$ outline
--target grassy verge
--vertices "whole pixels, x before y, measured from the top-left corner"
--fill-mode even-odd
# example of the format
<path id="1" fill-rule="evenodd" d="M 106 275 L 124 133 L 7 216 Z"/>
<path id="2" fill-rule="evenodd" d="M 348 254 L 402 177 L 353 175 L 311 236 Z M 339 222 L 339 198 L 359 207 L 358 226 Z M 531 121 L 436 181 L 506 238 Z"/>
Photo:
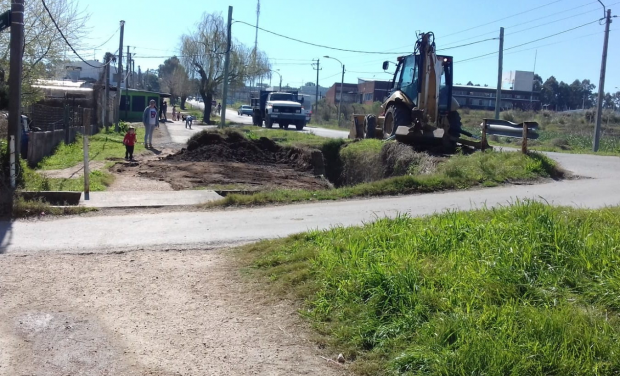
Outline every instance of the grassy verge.
<path id="1" fill-rule="evenodd" d="M 56 216 L 63 215 L 71 215 L 80 214 L 92 211 L 96 211 L 98 209 L 75 206 L 55 207 L 41 201 L 27 201 L 19 197 L 14 203 L 13 210 L 14 218 L 22 218 L 46 215 L 52 215 Z"/>
<path id="2" fill-rule="evenodd" d="M 295 130 L 269 129 L 250 126 L 239 126 L 230 128 L 242 132 L 248 139 L 257 139 L 261 137 L 266 137 L 271 139 L 282 146 L 294 146 L 303 147 L 303 146 L 320 148 L 330 140 L 328 139 L 308 133 L 299 132 Z"/>
<path id="3" fill-rule="evenodd" d="M 76 178 L 49 178 L 44 176 L 36 171 L 24 166 L 23 173 L 23 185 L 22 189 L 26 191 L 84 191 L 84 179 L 83 174 Z M 89 173 L 90 191 L 104 191 L 114 180 L 114 176 L 110 173 L 103 171 L 96 170 Z"/>
<path id="4" fill-rule="evenodd" d="M 313 324 L 322 341 L 353 362 L 352 369 L 361 375 L 617 375 L 620 368 L 620 271 L 614 266 L 620 262 L 620 207 L 586 211 L 554 207 L 524 201 L 507 208 L 465 212 L 450 212 L 425 218 L 383 219 L 365 226 L 310 232 L 275 241 L 265 241 L 241 248 L 241 253 L 257 275 L 271 280 L 274 295 L 293 294 L 305 308 L 300 312 Z"/>
<path id="5" fill-rule="evenodd" d="M 476 153 L 468 156 L 454 156 L 444 163 L 437 167 L 436 172 L 424 175 L 405 175 L 357 185 L 328 190 L 313 191 L 301 190 L 278 190 L 261 192 L 250 195 L 231 194 L 220 200 L 205 204 L 208 207 L 261 205 L 275 203 L 289 203 L 305 201 L 333 200 L 360 197 L 380 196 L 421 193 L 453 189 L 464 189 L 479 185 L 490 186 L 516 181 L 525 181 L 551 177 L 556 178 L 562 177 L 563 173 L 554 161 L 540 154 L 532 153 L 527 155 L 511 152 L 495 152 L 489 151 Z"/>
<path id="6" fill-rule="evenodd" d="M 103 131 L 89 138 L 89 157 L 91 161 L 97 161 L 106 160 L 110 158 L 123 158 L 125 154 L 125 147 L 122 143 L 125 134 L 119 133 Z M 61 143 L 56 150 L 54 154 L 42 160 L 37 167 L 44 170 L 61 169 L 71 167 L 83 162 L 83 142 L 81 137 L 78 137 L 74 143 L 68 144 Z M 144 129 L 140 123 L 134 123 L 136 130 L 138 143 L 136 144 L 134 153 L 138 154 L 144 151 L 144 145 L 141 143 L 144 137 Z"/>

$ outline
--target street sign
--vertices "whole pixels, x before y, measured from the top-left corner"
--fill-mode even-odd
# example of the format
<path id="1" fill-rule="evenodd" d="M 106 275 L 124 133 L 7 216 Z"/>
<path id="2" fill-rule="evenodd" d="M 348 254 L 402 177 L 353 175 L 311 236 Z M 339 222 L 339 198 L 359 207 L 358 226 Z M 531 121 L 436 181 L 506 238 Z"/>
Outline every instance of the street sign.
<path id="1" fill-rule="evenodd" d="M 12 11 L 8 10 L 6 11 L 0 15 L 0 32 L 10 27 L 11 23 L 11 12 Z"/>

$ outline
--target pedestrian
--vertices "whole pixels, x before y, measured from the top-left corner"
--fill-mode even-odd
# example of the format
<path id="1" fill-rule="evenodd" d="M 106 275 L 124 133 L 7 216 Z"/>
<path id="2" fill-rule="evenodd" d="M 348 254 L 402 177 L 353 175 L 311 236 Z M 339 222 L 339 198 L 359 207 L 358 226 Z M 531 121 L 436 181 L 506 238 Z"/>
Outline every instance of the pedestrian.
<path id="1" fill-rule="evenodd" d="M 152 140 L 153 132 L 154 128 L 158 125 L 158 111 L 155 100 L 150 100 L 149 105 L 144 111 L 143 116 L 143 123 L 145 127 L 145 133 L 144 142 L 145 148 L 152 147 Z"/>
<path id="2" fill-rule="evenodd" d="M 221 103 L 218 103 L 217 108 L 218 115 L 221 115 L 221 110 L 222 106 L 221 108 Z"/>
<path id="3" fill-rule="evenodd" d="M 176 118 L 176 105 L 173 105 L 172 114 L 172 119 L 175 120 Z"/>
<path id="4" fill-rule="evenodd" d="M 177 112 L 177 121 L 180 121 L 181 119 L 181 112 L 179 112 L 181 111 Z"/>
<path id="5" fill-rule="evenodd" d="M 185 119 L 186 122 L 185 127 L 191 129 L 192 129 L 192 125 L 193 117 L 192 115 L 187 115 Z"/>
<path id="6" fill-rule="evenodd" d="M 167 121 L 167 102 L 163 101 L 162 102 L 163 121 Z"/>
<path id="7" fill-rule="evenodd" d="M 126 147 L 125 160 L 128 160 L 133 161 L 133 155 L 135 143 L 137 142 L 135 130 L 134 126 L 130 126 L 124 138 L 123 143 Z"/>

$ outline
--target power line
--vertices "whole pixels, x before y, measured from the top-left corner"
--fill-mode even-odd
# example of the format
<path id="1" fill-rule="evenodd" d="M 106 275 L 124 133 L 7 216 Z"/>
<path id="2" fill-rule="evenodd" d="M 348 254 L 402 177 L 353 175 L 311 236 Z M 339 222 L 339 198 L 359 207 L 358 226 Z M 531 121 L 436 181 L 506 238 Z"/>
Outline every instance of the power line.
<path id="1" fill-rule="evenodd" d="M 542 40 L 550 38 L 579 28 L 598 22 L 598 20 L 590 22 L 553 34 L 524 43 L 504 49 L 504 51 L 512 50 L 513 49 Z M 455 63 L 465 62 L 466 61 L 475 59 L 486 56 L 493 55 L 498 53 L 498 50 L 493 52 L 489 53 L 470 58 L 462 60 L 455 61 Z"/>
<path id="2" fill-rule="evenodd" d="M 527 10 L 508 16 L 498 19 L 494 21 L 486 22 L 477 26 L 472 27 L 464 30 L 458 31 L 454 33 L 449 34 L 442 36 L 445 38 L 454 35 L 462 33 L 475 29 L 505 20 L 514 17 L 537 10 L 559 2 L 563 0 L 556 0 L 549 3 Z"/>
<path id="3" fill-rule="evenodd" d="M 45 2 L 45 0 L 42 0 L 42 3 L 50 18 L 63 39 L 77 57 L 83 62 L 89 66 L 95 68 L 100 68 L 106 65 L 110 64 L 110 62 L 103 64 L 99 66 L 96 66 L 89 63 L 81 57 L 69 42 L 56 22 L 51 13 Z"/>
<path id="4" fill-rule="evenodd" d="M 445 48 L 437 49 L 437 51 L 441 51 L 458 48 L 472 45 L 484 42 L 493 40 L 497 40 L 499 38 L 489 38 L 487 39 L 481 40 L 473 42 L 466 44 L 450 47 Z"/>
<path id="5" fill-rule="evenodd" d="M 120 25 L 119 27 L 105 42 L 98 46 L 91 48 L 92 49 L 97 49 L 103 46 L 109 42 L 116 34 L 120 29 Z"/>
<path id="6" fill-rule="evenodd" d="M 260 30 L 280 37 L 298 42 L 304 44 L 327 49 L 340 51 L 344 52 L 348 52 L 366 54 L 388 54 L 392 55 L 397 54 L 408 54 L 408 52 L 389 52 L 381 51 L 383 52 L 373 51 L 366 51 L 346 49 L 328 46 L 305 41 L 287 36 L 262 28 L 240 20 L 236 20 L 234 21 Z"/>

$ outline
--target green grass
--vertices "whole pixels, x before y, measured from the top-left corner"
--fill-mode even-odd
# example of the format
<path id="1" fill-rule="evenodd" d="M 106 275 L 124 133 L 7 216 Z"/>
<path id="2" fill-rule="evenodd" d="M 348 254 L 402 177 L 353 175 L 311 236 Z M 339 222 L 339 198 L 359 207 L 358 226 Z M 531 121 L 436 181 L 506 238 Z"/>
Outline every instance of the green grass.
<path id="1" fill-rule="evenodd" d="M 125 133 L 107 132 L 103 131 L 90 137 L 89 148 L 89 159 L 92 161 L 99 161 L 106 160 L 110 158 L 124 158 L 125 152 L 125 147 L 122 143 Z M 82 137 L 77 137 L 76 142 L 67 145 L 62 143 L 58 146 L 53 155 L 46 157 L 38 164 L 37 168 L 45 170 L 62 169 L 72 167 L 83 162 L 83 146 Z M 138 142 L 135 146 L 134 154 L 138 154 L 144 151 L 143 138 L 144 140 L 144 129 L 140 123 L 132 123 L 136 128 L 137 138 Z"/>
<path id="2" fill-rule="evenodd" d="M 265 241 L 244 247 L 241 254 L 257 275 L 270 279 L 274 295 L 294 295 L 304 307 L 301 313 L 312 323 L 321 341 L 353 362 L 352 369 L 362 375 L 616 375 L 620 372 L 620 252 L 620 208 L 587 210 L 556 208 L 533 202 L 522 202 L 506 208 L 464 212 L 449 212 L 424 218 L 399 217 L 394 219 L 382 219 L 364 226 L 310 232 L 275 241 Z"/>
<path id="3" fill-rule="evenodd" d="M 295 130 L 270 129 L 251 126 L 236 126 L 230 128 L 240 132 L 250 139 L 257 139 L 261 137 L 266 137 L 271 139 L 282 146 L 296 146 L 301 147 L 305 146 L 310 147 L 320 148 L 330 140 L 328 139 L 308 133 L 299 132 Z"/>
<path id="4" fill-rule="evenodd" d="M 29 168 L 23 165 L 23 183 L 22 190 L 29 191 L 84 191 L 84 179 L 83 174 L 76 178 L 48 178 L 39 173 L 35 170 Z M 110 173 L 103 171 L 96 170 L 89 173 L 90 191 L 104 191 L 114 180 L 114 176 Z"/>
<path id="5" fill-rule="evenodd" d="M 204 204 L 208 207 L 249 206 L 279 203 L 290 203 L 304 201 L 313 201 L 347 199 L 351 198 L 422 193 L 453 189 L 464 189 L 479 185 L 490 186 L 517 181 L 529 181 L 549 177 L 558 178 L 564 175 L 554 161 L 540 154 L 532 153 L 525 155 L 513 152 L 496 152 L 488 151 L 473 154 L 468 156 L 462 155 L 454 156 L 438 167 L 437 172 L 426 175 L 408 175 L 395 177 L 348 187 L 326 190 L 309 191 L 305 190 L 279 190 L 265 191 L 249 195 L 231 194 L 220 200 Z"/>
<path id="6" fill-rule="evenodd" d="M 93 211 L 97 211 L 97 209 L 77 206 L 55 207 L 41 201 L 27 201 L 22 198 L 17 198 L 14 203 L 13 208 L 13 218 L 23 218 L 47 215 L 59 216 L 64 215 L 71 215 L 80 214 Z"/>

